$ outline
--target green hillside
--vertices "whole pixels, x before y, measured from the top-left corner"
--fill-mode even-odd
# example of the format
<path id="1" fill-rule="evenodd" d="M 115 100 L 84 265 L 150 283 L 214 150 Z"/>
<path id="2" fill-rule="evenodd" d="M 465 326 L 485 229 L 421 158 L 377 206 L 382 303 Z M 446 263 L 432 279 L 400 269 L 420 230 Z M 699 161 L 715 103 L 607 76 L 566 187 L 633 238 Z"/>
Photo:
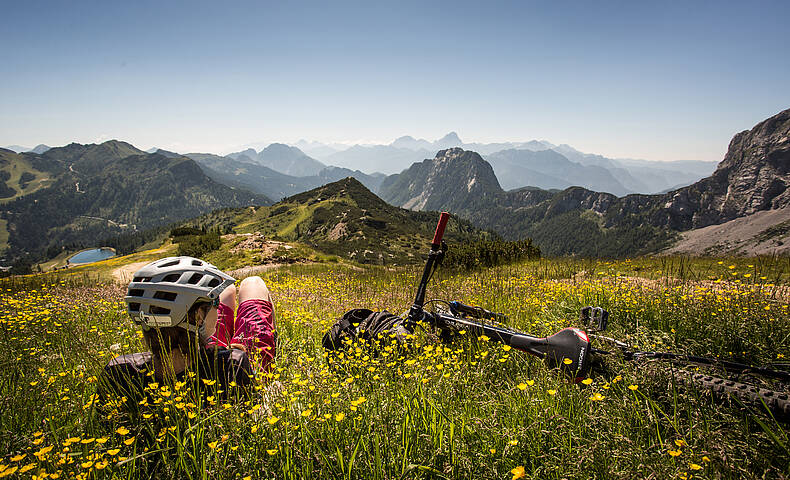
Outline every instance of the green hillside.
<path id="1" fill-rule="evenodd" d="M 426 244 L 432 237 L 438 218 L 437 212 L 417 212 L 391 206 L 380 199 L 357 180 L 350 177 L 285 199 L 270 207 L 254 207 L 219 210 L 187 222 L 189 225 L 239 234 L 258 233 L 267 239 L 302 243 L 312 249 L 362 263 L 394 265 L 422 261 L 420 255 L 424 253 Z M 448 242 L 464 242 L 496 238 L 496 234 L 479 230 L 466 221 L 452 218 L 445 234 Z M 231 244 L 222 248 L 232 248 Z"/>
<path id="2" fill-rule="evenodd" d="M 7 203 L 23 195 L 27 195 L 52 184 L 54 174 L 53 170 L 58 168 L 53 165 L 46 168 L 44 162 L 33 162 L 30 156 L 15 153 L 12 151 L 0 148 L 0 204 Z"/>
<path id="3" fill-rule="evenodd" d="M 134 233 L 180 221 L 222 207 L 269 204 L 268 197 L 230 188 L 215 182 L 205 175 L 194 161 L 185 157 L 170 157 L 158 154 L 147 154 L 124 142 L 111 141 L 96 145 L 71 144 L 65 147 L 54 148 L 40 155 L 25 153 L 23 159 L 34 165 L 53 174 L 47 186 L 5 203 L 0 217 L 6 224 L 5 262 L 26 263 L 57 256 L 63 249 L 72 250 L 95 246 L 97 241 L 114 236 Z"/>

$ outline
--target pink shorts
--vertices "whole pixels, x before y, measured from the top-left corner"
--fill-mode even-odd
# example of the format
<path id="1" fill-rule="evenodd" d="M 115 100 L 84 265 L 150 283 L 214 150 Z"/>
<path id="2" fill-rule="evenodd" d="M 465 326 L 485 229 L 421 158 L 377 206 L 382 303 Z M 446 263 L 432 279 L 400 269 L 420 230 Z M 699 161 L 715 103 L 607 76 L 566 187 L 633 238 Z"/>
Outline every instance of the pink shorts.
<path id="1" fill-rule="evenodd" d="M 207 340 L 209 346 L 217 345 L 228 348 L 233 343 L 244 345 L 252 361 L 257 355 L 257 360 L 262 367 L 266 367 L 273 360 L 275 353 L 274 318 L 273 307 L 269 300 L 257 299 L 249 299 L 240 304 L 234 320 L 234 311 L 228 306 L 221 303 L 218 307 L 218 319 L 215 334 Z"/>

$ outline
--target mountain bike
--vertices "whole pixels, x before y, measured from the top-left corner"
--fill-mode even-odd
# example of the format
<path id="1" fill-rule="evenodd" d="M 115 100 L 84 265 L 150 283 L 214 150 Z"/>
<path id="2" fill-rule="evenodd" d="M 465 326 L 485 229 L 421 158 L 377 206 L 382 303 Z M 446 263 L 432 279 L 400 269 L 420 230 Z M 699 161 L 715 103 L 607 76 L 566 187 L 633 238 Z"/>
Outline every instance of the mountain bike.
<path id="1" fill-rule="evenodd" d="M 624 360 L 637 362 L 651 359 L 683 365 L 699 365 L 716 367 L 728 372 L 760 376 L 790 383 L 790 372 L 706 357 L 667 352 L 647 351 L 635 351 L 627 343 L 599 334 L 608 328 L 609 313 L 602 308 L 589 306 L 581 309 L 580 322 L 583 328 L 569 327 L 547 337 L 536 337 L 504 325 L 506 315 L 456 301 L 436 299 L 425 302 L 428 283 L 441 263 L 448 246 L 442 240 L 450 213 L 441 212 L 414 301 L 402 325 L 412 335 L 418 327 L 426 327 L 438 332 L 440 338 L 447 341 L 464 330 L 478 337 L 482 336 L 543 359 L 547 366 L 563 371 L 575 382 L 580 382 L 599 366 L 604 358 L 612 356 L 614 352 L 595 347 L 591 343 L 612 345 L 620 352 Z M 733 398 L 742 403 L 748 403 L 771 412 L 777 420 L 790 421 L 790 399 L 787 392 L 763 388 L 727 378 L 681 369 L 672 369 L 672 374 L 677 380 L 711 392 L 718 398 Z M 434 306 L 434 311 L 426 310 L 426 306 Z"/>

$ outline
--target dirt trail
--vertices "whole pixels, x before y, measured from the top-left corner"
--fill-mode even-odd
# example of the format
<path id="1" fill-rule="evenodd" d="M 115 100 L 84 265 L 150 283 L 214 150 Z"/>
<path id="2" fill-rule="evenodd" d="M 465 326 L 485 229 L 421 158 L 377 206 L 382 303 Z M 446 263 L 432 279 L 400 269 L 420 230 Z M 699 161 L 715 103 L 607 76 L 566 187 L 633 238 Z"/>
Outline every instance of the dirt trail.
<path id="1" fill-rule="evenodd" d="M 140 268 L 145 265 L 151 262 L 149 261 L 143 261 L 141 262 L 137 262 L 122 266 L 116 269 L 112 273 L 113 279 L 117 282 L 122 284 L 126 284 L 130 282 L 134 273 Z"/>
<path id="2" fill-rule="evenodd" d="M 276 269 L 286 264 L 280 263 L 273 263 L 262 265 L 248 266 L 226 272 L 227 273 L 235 278 L 241 278 L 249 276 L 261 272 Z"/>
<path id="3" fill-rule="evenodd" d="M 131 280 L 134 274 L 138 269 L 154 260 L 155 259 L 137 262 L 136 262 L 122 266 L 113 270 L 112 276 L 115 281 L 122 284 L 128 284 Z M 151 251 L 148 253 L 160 253 L 164 254 L 168 251 L 166 247 L 161 247 Z"/>

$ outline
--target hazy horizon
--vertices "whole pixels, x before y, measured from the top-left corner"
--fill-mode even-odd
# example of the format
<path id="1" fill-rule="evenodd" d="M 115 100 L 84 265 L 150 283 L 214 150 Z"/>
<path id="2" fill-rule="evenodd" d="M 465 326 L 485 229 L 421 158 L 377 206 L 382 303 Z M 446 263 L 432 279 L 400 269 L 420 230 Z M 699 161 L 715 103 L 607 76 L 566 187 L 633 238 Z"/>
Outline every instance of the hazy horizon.
<path id="1" fill-rule="evenodd" d="M 5 81 L 0 89 L 0 145 L 51 146 L 119 139 L 144 149 L 155 147 L 181 152 L 227 153 L 250 146 L 276 142 L 292 144 L 301 139 L 348 144 L 388 144 L 403 134 L 432 141 L 454 130 L 467 143 L 517 142 L 541 139 L 612 158 L 721 161 L 732 136 L 790 106 L 790 57 L 786 51 L 784 20 L 790 17 L 790 4 L 784 1 L 649 4 L 616 3 L 439 2 L 359 3 L 299 3 L 240 2 L 229 5 L 210 2 L 109 4 L 101 2 L 19 2 L 6 5 L 0 68 Z"/>
<path id="2" fill-rule="evenodd" d="M 251 148 L 258 152 L 272 144 L 278 143 L 298 147 L 298 143 L 303 142 L 313 143 L 331 147 L 337 147 L 339 151 L 356 146 L 371 147 L 371 146 L 390 145 L 396 138 L 379 142 L 371 140 L 323 142 L 302 138 L 293 142 L 278 141 L 260 142 L 253 142 L 248 144 L 240 145 L 220 151 L 192 150 L 180 150 L 170 149 L 156 145 L 146 146 L 141 146 L 127 140 L 119 138 L 110 138 L 86 142 L 75 142 L 85 144 L 97 144 L 113 140 L 126 142 L 141 150 L 146 151 L 159 148 L 181 154 L 195 153 L 212 154 L 223 156 L 233 153 L 237 153 Z M 480 142 L 472 140 L 467 140 L 459 134 L 460 139 L 466 144 L 495 143 L 525 143 L 531 141 L 544 141 L 559 146 L 563 144 L 557 144 L 546 139 L 528 139 L 508 140 L 489 142 Z M 28 152 L 40 145 L 45 145 L 50 148 L 62 147 L 69 144 L 53 145 L 40 143 L 35 145 L 3 144 L 0 148 L 17 147 L 25 147 Z M 647 160 L 631 156 L 632 157 L 608 157 L 617 160 Z M 434 139 L 428 139 L 408 134 L 416 140 L 426 140 L 430 142 L 438 140 L 445 135 Z M 679 159 L 659 160 L 665 162 L 698 159 Z M 590 152 L 578 150 L 586 154 L 600 154 L 597 152 Z M 447 133 L 458 133 L 451 131 Z M 568 146 L 575 148 L 572 144 Z M 399 138 L 407 135 L 401 135 Z"/>

